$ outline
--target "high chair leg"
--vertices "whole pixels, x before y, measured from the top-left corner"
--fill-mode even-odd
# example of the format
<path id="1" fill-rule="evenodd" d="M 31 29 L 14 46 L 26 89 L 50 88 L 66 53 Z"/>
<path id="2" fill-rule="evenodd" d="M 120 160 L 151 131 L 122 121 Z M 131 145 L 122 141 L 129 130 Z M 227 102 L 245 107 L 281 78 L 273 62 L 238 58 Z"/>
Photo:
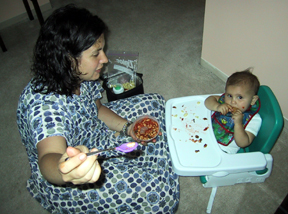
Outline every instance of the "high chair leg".
<path id="1" fill-rule="evenodd" d="M 211 213 L 212 208 L 215 196 L 217 191 L 217 187 L 213 187 L 210 195 L 209 201 L 207 207 L 206 213 Z"/>

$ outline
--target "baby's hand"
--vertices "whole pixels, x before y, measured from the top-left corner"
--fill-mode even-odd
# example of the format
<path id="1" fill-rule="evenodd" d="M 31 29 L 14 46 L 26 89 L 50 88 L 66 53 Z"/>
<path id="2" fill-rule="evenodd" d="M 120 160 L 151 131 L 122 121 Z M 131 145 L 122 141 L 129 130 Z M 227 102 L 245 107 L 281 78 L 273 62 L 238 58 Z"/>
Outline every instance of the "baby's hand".
<path id="1" fill-rule="evenodd" d="M 234 121 L 234 123 L 241 123 L 242 125 L 243 115 L 243 111 L 242 113 L 240 109 L 236 109 L 236 107 L 232 113 L 232 118 Z"/>
<path id="2" fill-rule="evenodd" d="M 59 170 L 62 177 L 63 181 L 67 182 L 71 182 L 74 184 L 94 183 L 95 182 L 99 179 L 101 172 L 101 168 L 97 160 L 97 156 L 95 156 L 87 157 L 85 153 L 89 151 L 87 147 L 83 146 L 78 146 L 74 148 L 72 147 L 67 147 L 66 151 L 61 158 L 59 162 Z M 96 149 L 92 149 L 91 151 L 97 151 Z M 66 161 L 64 160 L 68 157 L 70 158 Z"/>
<path id="3" fill-rule="evenodd" d="M 230 111 L 232 111 L 232 106 L 228 105 L 230 104 L 222 103 L 224 104 L 219 104 L 217 107 L 217 111 L 224 115 L 225 115 Z"/>

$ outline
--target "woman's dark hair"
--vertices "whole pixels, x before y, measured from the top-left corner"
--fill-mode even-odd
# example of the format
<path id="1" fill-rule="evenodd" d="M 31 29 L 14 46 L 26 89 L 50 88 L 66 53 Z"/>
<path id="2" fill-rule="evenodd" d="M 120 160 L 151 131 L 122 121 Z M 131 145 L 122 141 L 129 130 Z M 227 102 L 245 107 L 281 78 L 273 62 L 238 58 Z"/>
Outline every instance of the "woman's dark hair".
<path id="1" fill-rule="evenodd" d="M 68 5 L 54 11 L 47 19 L 41 28 L 34 50 L 34 54 L 33 63 L 31 69 L 34 75 L 32 82 L 34 92 L 47 93 L 53 92 L 70 96 L 79 87 L 80 83 L 78 67 L 78 60 L 81 56 L 82 52 L 90 48 L 107 29 L 103 21 L 98 17 L 92 14 L 87 10 L 83 8 L 78 8 L 73 5 Z"/>

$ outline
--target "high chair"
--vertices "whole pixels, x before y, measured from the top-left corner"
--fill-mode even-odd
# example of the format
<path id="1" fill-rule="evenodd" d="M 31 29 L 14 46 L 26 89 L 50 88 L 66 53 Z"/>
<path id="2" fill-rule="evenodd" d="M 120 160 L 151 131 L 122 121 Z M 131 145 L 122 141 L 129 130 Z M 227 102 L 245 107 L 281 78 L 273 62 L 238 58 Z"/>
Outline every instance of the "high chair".
<path id="1" fill-rule="evenodd" d="M 259 113 L 262 119 L 262 124 L 258 134 L 251 145 L 241 150 L 236 154 L 228 154 L 223 152 L 219 147 L 214 135 L 211 124 L 211 112 L 205 107 L 204 102 L 209 95 L 182 97 L 184 98 L 175 98 L 167 101 L 166 106 L 166 122 L 168 143 L 175 172 L 181 176 L 200 176 L 200 180 L 205 188 L 212 187 L 212 191 L 207 208 L 207 213 L 211 212 L 214 199 L 218 186 L 226 186 L 241 183 L 255 183 L 264 182 L 270 175 L 272 170 L 273 158 L 269 153 L 273 147 L 280 134 L 284 124 L 282 112 L 278 102 L 271 89 L 267 86 L 261 85 L 258 94 L 261 104 Z M 193 127 L 196 127 L 192 132 Z"/>

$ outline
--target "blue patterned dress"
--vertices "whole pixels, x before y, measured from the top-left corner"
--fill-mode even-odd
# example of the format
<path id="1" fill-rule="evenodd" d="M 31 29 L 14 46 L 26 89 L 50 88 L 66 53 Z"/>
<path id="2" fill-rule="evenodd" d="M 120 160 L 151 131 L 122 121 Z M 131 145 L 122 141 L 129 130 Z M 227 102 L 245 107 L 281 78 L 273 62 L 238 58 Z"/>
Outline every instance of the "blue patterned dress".
<path id="1" fill-rule="evenodd" d="M 95 183 L 79 185 L 68 184 L 64 186 L 54 185 L 45 180 L 40 171 L 38 164 L 37 143 L 46 137 L 55 136 L 64 136 L 69 146 L 85 145 L 90 149 L 95 148 L 102 149 L 117 146 L 124 142 L 131 141 L 132 138 L 114 137 L 115 131 L 111 131 L 103 122 L 98 119 L 98 110 L 94 101 L 101 98 L 102 87 L 98 81 L 91 81 L 81 83 L 80 95 L 67 96 L 66 95 L 33 93 L 30 82 L 23 91 L 20 97 L 17 112 L 17 121 L 22 141 L 26 148 L 31 169 L 31 176 L 27 183 L 27 188 L 31 195 L 46 209 L 52 213 L 97 213 L 101 214 L 108 213 L 176 213 L 179 201 L 179 188 L 178 177 L 173 171 L 167 141 L 165 126 L 165 101 L 159 94 L 150 94 L 140 95 L 109 103 L 105 105 L 122 117 L 132 122 L 139 116 L 148 114 L 157 118 L 160 122 L 162 135 L 157 137 L 157 144 L 150 143 L 146 146 L 139 145 L 137 149 L 144 151 L 141 155 L 135 158 L 126 157 L 119 153 L 103 153 L 98 157 L 102 168 L 101 178 Z"/>

